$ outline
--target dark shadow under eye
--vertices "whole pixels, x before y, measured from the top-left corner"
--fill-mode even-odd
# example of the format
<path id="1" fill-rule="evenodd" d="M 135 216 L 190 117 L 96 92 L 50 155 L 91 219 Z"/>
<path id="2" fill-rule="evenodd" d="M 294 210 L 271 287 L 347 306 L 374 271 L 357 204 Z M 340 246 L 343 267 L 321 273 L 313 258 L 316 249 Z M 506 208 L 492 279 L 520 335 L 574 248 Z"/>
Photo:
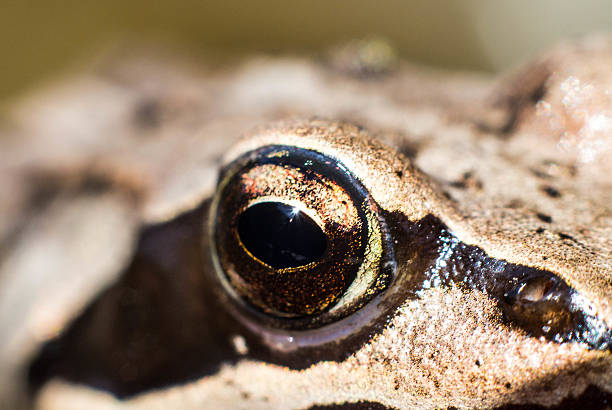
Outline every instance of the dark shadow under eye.
<path id="1" fill-rule="evenodd" d="M 248 251 L 263 262 L 275 269 L 282 269 L 302 266 L 319 260 L 326 250 L 326 236 L 320 227 L 305 213 L 293 206 L 279 202 L 266 202 L 256 204 L 248 208 L 240 215 L 238 223 L 238 233 L 241 241 Z"/>

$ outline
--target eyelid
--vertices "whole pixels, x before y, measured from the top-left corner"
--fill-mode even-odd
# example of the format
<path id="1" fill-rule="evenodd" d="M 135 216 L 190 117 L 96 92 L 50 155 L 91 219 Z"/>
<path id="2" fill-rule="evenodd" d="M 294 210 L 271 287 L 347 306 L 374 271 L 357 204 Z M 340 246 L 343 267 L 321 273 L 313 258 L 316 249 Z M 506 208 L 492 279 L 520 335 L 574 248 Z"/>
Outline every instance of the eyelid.
<path id="1" fill-rule="evenodd" d="M 392 147 L 387 145 L 379 138 L 374 138 L 363 129 L 350 124 L 319 120 L 307 121 L 283 122 L 271 125 L 248 136 L 240 141 L 229 150 L 223 160 L 225 166 L 246 153 L 270 145 L 282 145 L 321 152 L 338 163 L 345 171 L 349 172 L 365 187 L 372 198 L 382 209 L 402 212 L 412 220 L 419 220 L 438 209 L 446 210 L 448 203 L 446 199 L 428 185 L 428 178 L 412 165 L 409 160 Z"/>

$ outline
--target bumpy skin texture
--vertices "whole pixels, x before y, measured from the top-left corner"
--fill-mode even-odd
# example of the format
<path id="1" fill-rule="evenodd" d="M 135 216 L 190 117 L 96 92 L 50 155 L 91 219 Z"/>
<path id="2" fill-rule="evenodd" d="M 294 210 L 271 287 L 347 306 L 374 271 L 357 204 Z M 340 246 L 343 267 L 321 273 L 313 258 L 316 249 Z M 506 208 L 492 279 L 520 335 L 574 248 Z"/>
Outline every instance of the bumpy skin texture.
<path id="1" fill-rule="evenodd" d="M 297 59 L 254 59 L 226 68 L 195 69 L 184 64 L 152 63 L 149 57 L 112 60 L 18 104 L 1 131 L 0 213 L 0 407 L 28 403 L 24 379 L 27 366 L 43 343 L 66 329 L 100 291 L 114 282 L 128 265 L 141 227 L 171 220 L 194 209 L 213 194 L 218 167 L 246 151 L 267 144 L 286 144 L 317 150 L 341 161 L 356 175 L 384 211 L 398 213 L 411 222 L 433 214 L 465 244 L 478 246 L 493 258 L 553 272 L 588 299 L 605 324 L 612 325 L 612 169 L 610 163 L 612 124 L 612 44 L 603 38 L 559 47 L 499 79 L 418 69 L 403 62 L 374 77 L 350 75 L 322 63 Z M 602 394 L 612 394 L 612 357 L 609 351 L 595 351 L 574 343 L 560 344 L 537 339 L 504 324 L 495 302 L 481 292 L 442 287 L 398 303 L 390 319 L 343 360 L 316 362 L 306 369 L 295 369 L 250 356 L 242 338 L 234 339 L 238 358 L 189 383 L 162 387 L 120 400 L 103 391 L 54 379 L 38 390 L 34 403 L 42 408 L 297 408 L 368 401 L 399 408 L 444 407 L 488 408 L 512 404 L 557 405 L 595 387 Z M 201 269 L 204 276 L 212 269 L 205 256 Z M 210 255 L 207 241 L 202 253 Z"/>

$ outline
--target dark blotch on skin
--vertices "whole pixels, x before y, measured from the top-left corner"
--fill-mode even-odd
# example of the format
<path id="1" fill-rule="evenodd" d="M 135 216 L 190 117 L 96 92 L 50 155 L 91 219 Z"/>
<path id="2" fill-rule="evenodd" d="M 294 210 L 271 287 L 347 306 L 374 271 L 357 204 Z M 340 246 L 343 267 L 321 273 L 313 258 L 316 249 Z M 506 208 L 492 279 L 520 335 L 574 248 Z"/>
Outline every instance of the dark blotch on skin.
<path id="1" fill-rule="evenodd" d="M 575 238 L 574 238 L 571 236 L 562 232 L 557 232 L 557 236 L 558 235 L 560 239 L 569 240 L 573 242 L 576 242 Z"/>
<path id="2" fill-rule="evenodd" d="M 448 191 L 442 191 L 442 194 L 447 200 L 455 202 L 455 200 L 452 196 Z"/>
<path id="3" fill-rule="evenodd" d="M 538 178 L 543 179 L 548 179 L 552 177 L 547 173 L 538 169 L 532 168 L 530 170 L 532 174 Z"/>
<path id="4" fill-rule="evenodd" d="M 561 197 L 562 196 L 560 192 L 555 188 L 551 186 L 547 185 L 545 185 L 541 187 L 541 190 L 548 196 L 556 199 Z"/>
<path id="5" fill-rule="evenodd" d="M 539 213 L 536 213 L 537 218 L 543 222 L 547 223 L 551 223 L 552 221 L 552 217 L 549 216 L 549 215 L 538 212 Z"/>
<path id="6" fill-rule="evenodd" d="M 465 189 L 478 190 L 482 189 L 483 185 L 481 180 L 474 176 L 473 172 L 469 171 L 463 174 L 459 180 L 451 182 L 450 185 L 455 188 L 461 189 Z"/>
<path id="7" fill-rule="evenodd" d="M 414 142 L 407 139 L 401 139 L 397 144 L 397 150 L 406 157 L 410 159 L 414 159 L 418 155 L 419 151 L 423 148 L 421 143 Z"/>
<path id="8" fill-rule="evenodd" d="M 512 209 L 516 209 L 521 208 L 525 206 L 524 202 L 520 199 L 511 199 L 506 205 L 506 207 Z"/>
<path id="9" fill-rule="evenodd" d="M 161 105 L 159 101 L 155 99 L 145 99 L 137 104 L 134 110 L 133 117 L 134 124 L 139 127 L 145 129 L 150 129 L 158 127 L 161 123 Z"/>

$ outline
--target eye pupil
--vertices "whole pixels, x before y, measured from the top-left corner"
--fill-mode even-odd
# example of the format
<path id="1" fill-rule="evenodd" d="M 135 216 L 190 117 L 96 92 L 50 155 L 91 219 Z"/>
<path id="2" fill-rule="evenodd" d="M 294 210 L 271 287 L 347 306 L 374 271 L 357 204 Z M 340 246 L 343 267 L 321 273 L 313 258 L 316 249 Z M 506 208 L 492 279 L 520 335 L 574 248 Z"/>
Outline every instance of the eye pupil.
<path id="1" fill-rule="evenodd" d="M 326 235 L 318 225 L 305 213 L 293 206 L 280 202 L 262 202 L 249 207 L 239 216 L 238 225 L 238 233 L 240 240 L 246 249 L 255 257 L 275 269 L 282 269 L 303 266 L 318 260 L 323 256 L 327 246 Z"/>

